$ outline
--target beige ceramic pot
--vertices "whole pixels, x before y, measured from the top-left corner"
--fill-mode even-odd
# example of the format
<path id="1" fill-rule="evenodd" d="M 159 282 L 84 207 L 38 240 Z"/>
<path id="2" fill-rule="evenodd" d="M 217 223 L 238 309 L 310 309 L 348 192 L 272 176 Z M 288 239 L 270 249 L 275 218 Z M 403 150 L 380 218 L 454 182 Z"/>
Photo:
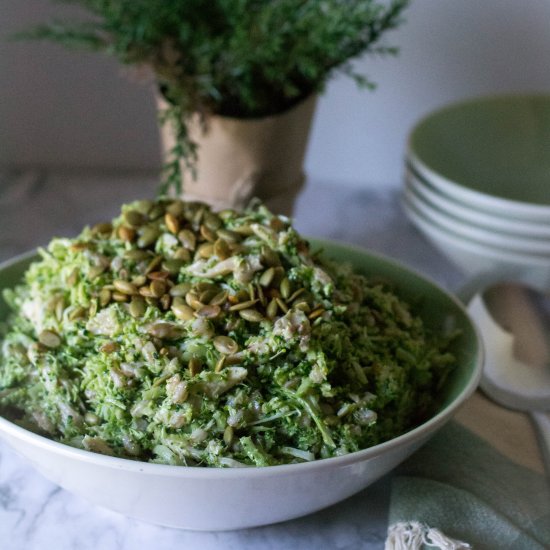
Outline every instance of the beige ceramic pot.
<path id="1" fill-rule="evenodd" d="M 272 210 L 280 214 L 291 215 L 294 202 L 305 181 L 303 166 L 311 125 L 316 103 L 316 96 L 312 96 L 282 114 L 256 119 L 241 119 L 217 116 L 209 116 L 205 129 L 201 125 L 198 116 L 191 121 L 190 136 L 199 145 L 196 181 L 184 169 L 183 199 L 205 201 L 215 209 L 230 208 L 242 209 L 253 197 L 258 197 Z M 164 155 L 174 146 L 174 136 L 170 123 L 163 126 L 161 135 Z M 164 100 L 159 99 L 159 108 L 163 108 Z"/>

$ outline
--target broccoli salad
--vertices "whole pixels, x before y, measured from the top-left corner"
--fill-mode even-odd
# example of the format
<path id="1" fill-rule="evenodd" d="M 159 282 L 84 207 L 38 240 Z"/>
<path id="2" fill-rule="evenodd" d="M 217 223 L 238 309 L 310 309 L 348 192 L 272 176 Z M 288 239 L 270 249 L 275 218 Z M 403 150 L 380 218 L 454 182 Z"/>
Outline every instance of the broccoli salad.
<path id="1" fill-rule="evenodd" d="M 419 424 L 431 413 L 441 387 L 455 360 L 449 350 L 450 337 L 431 333 L 410 307 L 385 283 L 354 272 L 352 267 L 329 262 L 296 232 L 287 218 L 272 214 L 258 202 L 242 213 L 231 210 L 215 212 L 205 204 L 164 198 L 127 203 L 114 221 L 85 228 L 76 239 L 54 238 L 27 271 L 21 285 L 3 292 L 12 312 L 4 324 L 0 353 L 0 412 L 26 428 L 66 444 L 102 454 L 172 465 L 226 467 L 278 465 L 333 457 L 360 450 L 392 438 Z"/>

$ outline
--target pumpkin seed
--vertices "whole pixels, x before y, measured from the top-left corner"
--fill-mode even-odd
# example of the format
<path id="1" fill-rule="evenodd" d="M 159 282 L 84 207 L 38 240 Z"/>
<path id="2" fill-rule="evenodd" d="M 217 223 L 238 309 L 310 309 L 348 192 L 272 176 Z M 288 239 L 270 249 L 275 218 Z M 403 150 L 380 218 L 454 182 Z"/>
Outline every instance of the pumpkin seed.
<path id="1" fill-rule="evenodd" d="M 176 216 L 169 212 L 167 212 L 164 218 L 165 224 L 169 232 L 173 234 L 177 234 L 180 228 L 180 224 L 178 219 Z"/>
<path id="2" fill-rule="evenodd" d="M 144 285 L 147 281 L 147 279 L 145 275 L 138 275 L 131 280 L 131 283 L 138 287 L 140 287 Z"/>
<path id="3" fill-rule="evenodd" d="M 236 341 L 229 337 L 222 335 L 218 335 L 213 340 L 213 344 L 217 351 L 223 354 L 230 355 L 235 354 L 238 350 L 238 345 Z"/>
<path id="4" fill-rule="evenodd" d="M 277 238 L 277 234 L 271 229 L 263 225 L 259 224 L 251 224 L 251 228 L 254 234 L 261 239 L 269 243 L 276 243 L 278 239 Z"/>
<path id="5" fill-rule="evenodd" d="M 137 228 L 143 225 L 147 221 L 147 217 L 143 214 L 135 210 L 128 210 L 124 213 L 123 217 L 126 223 L 132 228 Z"/>
<path id="6" fill-rule="evenodd" d="M 218 293 L 208 302 L 212 305 L 216 305 L 220 306 L 224 304 L 227 299 L 228 294 L 227 291 L 222 291 Z"/>
<path id="7" fill-rule="evenodd" d="M 196 315 L 200 317 L 209 319 L 218 317 L 221 312 L 221 308 L 218 306 L 209 304 L 204 306 L 197 310 Z"/>
<path id="8" fill-rule="evenodd" d="M 219 216 L 212 212 L 207 211 L 204 216 L 204 225 L 214 232 L 218 230 L 222 225 L 222 221 Z"/>
<path id="9" fill-rule="evenodd" d="M 169 309 L 171 304 L 171 298 L 169 294 L 164 294 L 159 300 L 161 308 L 165 311 Z"/>
<path id="10" fill-rule="evenodd" d="M 112 299 L 116 302 L 124 302 L 128 301 L 129 297 L 129 295 L 123 293 L 117 292 L 113 292 L 112 295 Z M 90 315 L 93 316 L 93 314 Z"/>
<path id="11" fill-rule="evenodd" d="M 153 207 L 154 203 L 152 200 L 148 199 L 144 199 L 137 201 L 134 205 L 134 209 L 140 213 L 144 215 L 147 215 L 151 209 Z"/>
<path id="12" fill-rule="evenodd" d="M 108 222 L 102 222 L 94 225 L 91 229 L 92 234 L 96 235 L 97 234 L 105 235 L 106 234 L 110 234 L 112 230 L 112 224 Z"/>
<path id="13" fill-rule="evenodd" d="M 234 231 L 228 229 L 222 228 L 217 230 L 218 237 L 229 243 L 237 243 L 242 240 L 242 236 L 238 233 Z"/>
<path id="14" fill-rule="evenodd" d="M 100 422 L 100 418 L 95 414 L 90 412 L 87 412 L 84 416 L 84 420 L 86 424 L 91 425 L 96 425 Z"/>
<path id="15" fill-rule="evenodd" d="M 145 273 L 147 275 L 150 273 L 155 271 L 161 263 L 163 258 L 161 257 L 163 256 L 155 256 L 149 263 L 146 268 Z"/>
<path id="16" fill-rule="evenodd" d="M 130 249 L 132 250 L 129 250 L 124 253 L 124 257 L 125 259 L 138 262 L 143 261 L 149 259 L 150 255 L 151 254 L 147 251 L 135 249 Z"/>
<path id="17" fill-rule="evenodd" d="M 161 266 L 163 271 L 167 271 L 171 275 L 177 275 L 186 262 L 176 259 L 170 259 L 163 262 Z"/>
<path id="18" fill-rule="evenodd" d="M 87 310 L 86 308 L 82 307 L 78 307 L 69 313 L 68 318 L 71 321 L 73 321 L 80 318 L 84 318 L 86 316 Z"/>
<path id="19" fill-rule="evenodd" d="M 120 226 L 117 232 L 118 236 L 122 241 L 127 242 L 131 242 L 135 239 L 136 235 L 136 230 L 128 226 Z"/>
<path id="20" fill-rule="evenodd" d="M 279 256 L 277 252 L 271 248 L 267 246 L 263 246 L 261 249 L 261 260 L 263 264 L 272 267 L 276 267 L 281 265 Z"/>
<path id="21" fill-rule="evenodd" d="M 171 274 L 167 271 L 163 270 L 159 271 L 152 271 L 147 274 L 147 277 L 152 280 L 160 280 L 164 281 L 168 279 L 170 275 Z"/>
<path id="22" fill-rule="evenodd" d="M 61 345 L 61 338 L 55 331 L 51 330 L 45 329 L 38 336 L 38 341 L 43 345 L 51 349 L 55 349 Z"/>
<path id="23" fill-rule="evenodd" d="M 161 279 L 154 279 L 156 280 L 152 280 L 151 284 L 149 286 L 150 292 L 151 290 L 151 295 L 156 298 L 159 298 L 165 294 L 166 290 L 166 283 Z"/>
<path id="24" fill-rule="evenodd" d="M 149 286 L 143 286 L 138 289 L 139 294 L 145 298 L 153 298 L 153 295 L 151 290 Z"/>
<path id="25" fill-rule="evenodd" d="M 195 310 L 197 310 L 201 308 L 204 304 L 200 302 L 197 296 L 194 292 L 190 291 L 185 296 L 186 303 Z"/>
<path id="26" fill-rule="evenodd" d="M 176 250 L 173 255 L 173 259 L 182 261 L 184 264 L 189 262 L 191 259 L 190 251 L 185 248 L 181 247 L 177 249 Z"/>
<path id="27" fill-rule="evenodd" d="M 148 215 L 149 219 L 153 221 L 158 219 L 159 218 L 164 215 L 165 211 L 164 206 L 158 203 L 151 208 L 151 209 L 148 213 Z"/>
<path id="28" fill-rule="evenodd" d="M 250 236 L 253 234 L 253 230 L 249 224 L 244 224 L 234 228 L 233 231 L 237 233 L 242 236 Z"/>
<path id="29" fill-rule="evenodd" d="M 179 231 L 178 236 L 177 234 L 179 240 L 184 248 L 191 251 L 195 250 L 196 244 L 196 236 L 191 230 L 187 229 L 182 229 L 184 230 Z"/>
<path id="30" fill-rule="evenodd" d="M 179 200 L 175 200 L 170 204 L 166 207 L 166 212 L 170 214 L 175 217 L 181 217 L 184 212 L 184 204 L 183 202 Z"/>
<path id="31" fill-rule="evenodd" d="M 73 251 L 78 252 L 92 248 L 92 246 L 90 243 L 80 242 L 76 242 L 71 244 L 70 249 Z"/>
<path id="32" fill-rule="evenodd" d="M 204 224 L 200 226 L 199 230 L 202 237 L 207 241 L 212 243 L 216 241 L 217 237 L 216 232 L 214 231 Z"/>
<path id="33" fill-rule="evenodd" d="M 174 340 L 178 339 L 182 337 L 184 333 L 184 329 L 177 325 L 171 323 L 163 322 L 159 322 L 150 326 L 147 330 L 148 334 L 157 338 L 162 339 Z"/>
<path id="34" fill-rule="evenodd" d="M 98 277 L 105 271 L 106 267 L 102 265 L 94 265 L 89 268 L 88 273 L 88 278 L 91 282 L 92 281 Z"/>
<path id="35" fill-rule="evenodd" d="M 120 293 L 128 295 L 134 295 L 138 293 L 138 288 L 132 283 L 121 279 L 113 280 L 113 284 L 116 290 Z"/>
<path id="36" fill-rule="evenodd" d="M 231 256 L 231 251 L 229 246 L 227 242 L 222 238 L 218 238 L 214 244 L 214 254 L 221 260 L 225 260 Z"/>
<path id="37" fill-rule="evenodd" d="M 200 245 L 197 250 L 197 253 L 200 258 L 206 259 L 210 258 L 213 255 L 214 251 L 213 243 L 207 242 Z"/>
<path id="38" fill-rule="evenodd" d="M 171 308 L 174 314 L 178 319 L 186 321 L 190 320 L 194 318 L 194 309 L 184 303 L 180 301 L 175 300 L 182 300 L 179 297 L 174 299 Z"/>
<path id="39" fill-rule="evenodd" d="M 99 350 L 102 352 L 109 354 L 115 352 L 118 348 L 118 344 L 112 341 L 107 341 L 100 346 Z"/>
<path id="40" fill-rule="evenodd" d="M 214 296 L 218 293 L 218 289 L 215 287 L 210 287 L 212 288 L 208 288 L 199 294 L 199 301 L 204 304 L 210 303 Z"/>
<path id="41" fill-rule="evenodd" d="M 283 312 L 283 313 L 287 313 L 289 308 L 288 307 L 282 299 L 278 297 L 275 298 L 277 304 L 279 307 Z"/>
<path id="42" fill-rule="evenodd" d="M 104 307 L 110 303 L 112 295 L 110 290 L 106 288 L 103 288 L 99 293 L 99 302 L 102 307 Z"/>
<path id="43" fill-rule="evenodd" d="M 184 296 L 189 292 L 191 288 L 191 284 L 184 282 L 186 283 L 181 283 L 174 286 L 169 290 L 170 295 L 174 297 Z"/>
<path id="44" fill-rule="evenodd" d="M 154 226 L 146 226 L 141 233 L 137 241 L 137 246 L 140 248 L 146 248 L 153 244 L 157 239 L 159 235 L 159 229 Z"/>
<path id="45" fill-rule="evenodd" d="M 145 314 L 146 308 L 146 304 L 142 297 L 133 297 L 130 303 L 129 308 L 129 312 L 132 317 L 137 318 L 141 318 Z"/>

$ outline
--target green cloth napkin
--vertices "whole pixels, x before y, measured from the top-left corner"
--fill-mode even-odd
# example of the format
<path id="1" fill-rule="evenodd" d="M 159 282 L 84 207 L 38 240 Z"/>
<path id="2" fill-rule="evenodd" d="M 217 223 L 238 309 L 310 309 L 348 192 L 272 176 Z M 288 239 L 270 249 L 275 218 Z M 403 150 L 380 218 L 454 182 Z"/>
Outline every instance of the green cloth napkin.
<path id="1" fill-rule="evenodd" d="M 435 528 L 449 537 L 468 543 L 476 550 L 541 550 L 550 549 L 550 484 L 548 478 L 510 460 L 481 438 L 457 422 L 453 421 L 446 426 L 428 443 L 397 469 L 392 480 L 389 523 L 391 527 L 401 522 L 419 522 L 423 525 Z M 410 545 L 387 545 L 387 548 L 429 548 L 431 547 Z M 437 548 L 460 548 L 464 546 L 441 545 Z"/>

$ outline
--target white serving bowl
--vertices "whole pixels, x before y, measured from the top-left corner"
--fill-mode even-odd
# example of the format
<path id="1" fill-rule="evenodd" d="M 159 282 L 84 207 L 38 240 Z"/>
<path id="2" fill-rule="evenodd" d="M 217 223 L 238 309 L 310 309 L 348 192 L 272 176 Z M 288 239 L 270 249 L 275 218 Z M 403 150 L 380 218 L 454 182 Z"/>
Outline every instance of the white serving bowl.
<path id="1" fill-rule="evenodd" d="M 416 193 L 436 209 L 449 216 L 468 224 L 488 230 L 504 233 L 514 237 L 525 237 L 536 241 L 545 240 L 550 241 L 550 219 L 545 222 L 531 222 L 516 219 L 497 213 L 491 213 L 475 208 L 475 205 L 469 205 L 461 202 L 450 196 L 446 195 L 418 175 L 411 166 L 407 166 L 405 172 L 405 180 L 409 186 L 413 187 Z"/>
<path id="2" fill-rule="evenodd" d="M 415 171 L 427 181 L 446 195 L 480 210 L 526 221 L 547 223 L 550 219 L 550 104 L 550 95 L 516 95 L 485 97 L 462 102 L 448 106 L 428 115 L 415 126 L 409 137 L 407 156 Z"/>
<path id="3" fill-rule="evenodd" d="M 428 239 L 436 248 L 466 275 L 473 279 L 481 279 L 485 277 L 499 279 L 506 279 L 519 281 L 545 292 L 550 291 L 550 258 L 532 255 L 516 253 L 480 243 L 457 234 L 437 224 L 422 214 L 416 206 L 403 197 L 402 204 L 405 213 L 412 222 Z"/>
<path id="4" fill-rule="evenodd" d="M 146 463 L 105 456 L 73 448 L 27 431 L 4 418 L 0 418 L 0 435 L 19 453 L 33 464 L 44 476 L 63 487 L 97 504 L 137 519 L 166 526 L 198 530 L 222 530 L 243 528 L 279 522 L 310 513 L 340 501 L 363 489 L 381 477 L 414 452 L 448 421 L 478 385 L 482 364 L 482 349 L 477 331 L 464 308 L 456 299 L 425 278 L 396 263 L 356 248 L 333 243 L 312 241 L 317 246 L 322 246 L 326 255 L 340 262 L 349 261 L 360 271 L 393 281 L 400 295 L 407 300 L 418 304 L 417 311 L 429 327 L 439 331 L 443 326 L 459 328 L 459 338 L 453 343 L 458 365 L 447 380 L 441 392 L 442 401 L 435 414 L 421 425 L 398 437 L 370 448 L 343 456 L 306 463 L 258 468 L 223 469 L 173 466 Z M 0 287 L 11 287 L 18 281 L 30 261 L 28 256 L 0 265 Z M 6 315 L 5 307 L 0 305 L 0 318 Z"/>
<path id="5" fill-rule="evenodd" d="M 407 202 L 411 205 L 429 221 L 445 229 L 459 237 L 490 248 L 524 255 L 546 257 L 550 262 L 550 239 L 530 239 L 526 237 L 518 237 L 510 234 L 484 228 L 470 222 L 464 221 L 439 209 L 419 193 L 414 183 L 409 180 L 406 184 L 403 193 Z"/>

